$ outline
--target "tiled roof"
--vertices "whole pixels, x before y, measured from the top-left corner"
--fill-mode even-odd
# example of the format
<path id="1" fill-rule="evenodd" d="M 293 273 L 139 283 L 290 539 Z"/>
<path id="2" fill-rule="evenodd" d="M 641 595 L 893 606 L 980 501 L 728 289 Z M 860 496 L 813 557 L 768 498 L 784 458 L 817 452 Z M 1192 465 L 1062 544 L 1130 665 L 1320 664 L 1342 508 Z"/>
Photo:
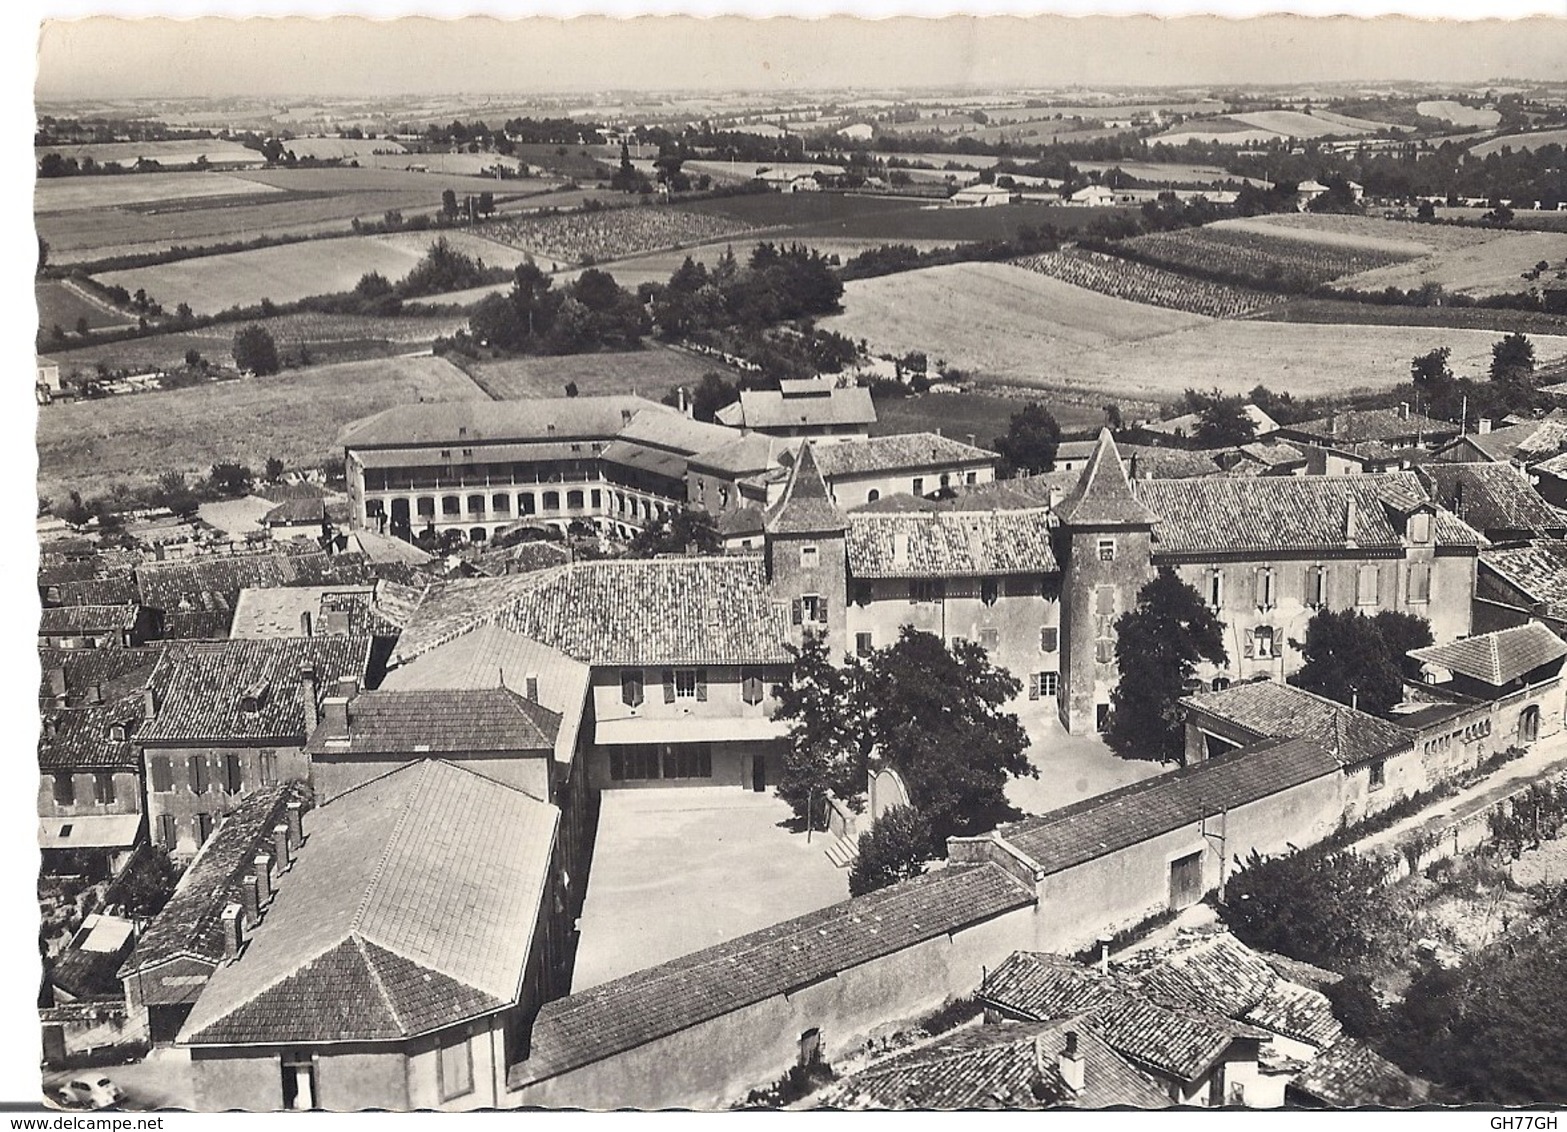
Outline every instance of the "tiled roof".
<path id="1" fill-rule="evenodd" d="M 1067 1023 L 1003 1023 L 962 1029 L 856 1072 L 830 1087 L 818 1098 L 820 1105 L 852 1109 L 984 1109 L 1031 1110 L 1061 1106 L 1089 1109 L 1113 1107 L 1166 1108 L 1172 1103 L 1152 1080 L 1123 1059 L 1082 1024 Z M 1075 1091 L 1061 1078 L 1058 1062 L 1069 1030 L 1077 1034 L 1077 1051 L 1083 1062 L 1083 1090 Z"/>
<path id="2" fill-rule="evenodd" d="M 512 1069 L 512 1088 L 587 1065 L 931 939 L 952 933 L 1033 903 L 1033 895 L 997 865 L 952 866 L 809 914 L 543 1005 L 533 1029 L 531 1058 Z"/>
<path id="3" fill-rule="evenodd" d="M 689 462 L 693 469 L 718 473 L 728 477 L 740 478 L 764 472 L 776 466 L 780 453 L 792 450 L 798 443 L 796 439 L 776 437 L 760 433 L 735 434 L 731 432 L 732 439 L 723 444 L 706 449 L 693 455 Z"/>
<path id="4" fill-rule="evenodd" d="M 1544 472 L 1554 476 L 1561 477 L 1567 476 L 1567 451 L 1559 455 L 1541 461 L 1533 465 L 1531 470 L 1535 472 Z"/>
<path id="5" fill-rule="evenodd" d="M 1025 510 L 1043 507 L 1050 508 L 1071 495 L 1081 480 L 1081 471 L 1056 470 L 957 489 L 956 498 L 934 505 L 939 508 L 966 509 Z"/>
<path id="6" fill-rule="evenodd" d="M 396 636 L 399 631 L 396 607 L 390 616 L 381 610 L 380 593 L 387 584 L 380 583 L 370 586 L 292 586 L 242 590 L 235 605 L 230 631 L 232 638 L 283 638 L 304 636 L 301 614 L 310 614 L 310 635 Z"/>
<path id="7" fill-rule="evenodd" d="M 1057 511 L 1062 521 L 1076 525 L 1143 525 L 1153 523 L 1157 517 L 1135 496 L 1109 430 L 1102 429 L 1076 488 L 1060 505 Z"/>
<path id="8" fill-rule="evenodd" d="M 833 501 L 815 460 L 813 444 L 806 443 L 802 447 L 781 497 L 765 516 L 766 529 L 770 532 L 785 534 L 835 533 L 845 530 L 844 516 Z"/>
<path id="9" fill-rule="evenodd" d="M 350 448 L 400 447 L 491 444 L 533 440 L 606 439 L 617 435 L 636 414 L 650 410 L 676 415 L 675 411 L 636 395 L 603 396 L 496 401 L 422 403 L 396 406 L 347 425 L 338 436 L 338 446 Z"/>
<path id="10" fill-rule="evenodd" d="M 787 609 L 771 597 L 760 558 L 744 554 L 721 557 L 685 557 L 581 562 L 532 574 L 441 583 L 431 588 L 399 640 L 393 661 L 402 662 L 484 624 L 493 623 L 556 649 L 580 661 L 596 665 L 789 663 Z"/>
<path id="11" fill-rule="evenodd" d="M 572 559 L 571 550 L 558 543 L 536 538 L 522 541 L 507 547 L 483 549 L 470 561 L 484 573 L 494 576 L 527 572 L 564 564 Z M 407 622 L 406 614 L 399 619 L 399 625 Z"/>
<path id="12" fill-rule="evenodd" d="M 1143 430 L 1172 436 L 1195 436 L 1203 418 L 1201 413 L 1189 413 L 1167 420 L 1151 422 L 1142 426 Z M 1254 404 L 1248 403 L 1242 406 L 1242 413 L 1253 423 L 1255 434 L 1260 436 L 1278 430 L 1279 424 L 1263 410 Z"/>
<path id="13" fill-rule="evenodd" d="M 228 637 L 232 615 L 231 610 L 226 606 L 218 608 L 167 612 L 163 615 L 162 636 L 164 640 L 220 640 Z"/>
<path id="14" fill-rule="evenodd" d="M 283 821 L 288 801 L 305 801 L 309 789 L 302 784 L 286 783 L 264 788 L 244 797 L 219 823 L 185 871 L 168 903 L 145 929 L 121 972 L 129 975 L 181 956 L 217 963 L 224 954 L 222 911 L 227 904 L 240 902 L 241 879 L 253 871 L 255 855 L 272 850 L 274 826 Z"/>
<path id="15" fill-rule="evenodd" d="M 1567 620 L 1567 540 L 1540 540 L 1524 546 L 1481 551 L 1480 562 L 1482 569 L 1488 569 L 1523 593 L 1529 601 L 1544 604 L 1546 615 Z"/>
<path id="16" fill-rule="evenodd" d="M 301 666 L 308 663 L 314 666 L 318 697 L 326 695 L 337 679 L 351 676 L 363 681 L 367 669 L 371 642 L 368 638 L 315 637 L 307 639 L 239 640 L 205 642 L 187 647 L 180 656 L 166 656 L 159 667 L 171 670 L 153 677 L 167 680 L 167 692 L 159 702 L 156 719 L 144 727 L 139 737 L 143 743 L 238 740 L 294 740 L 302 743 L 306 735 L 306 721 L 301 689 Z M 259 691 L 254 710 L 247 710 L 243 698 L 252 691 Z"/>
<path id="17" fill-rule="evenodd" d="M 1119 974 L 1106 974 L 1047 953 L 1015 952 L 987 977 L 977 994 L 982 1001 L 1017 1016 L 1049 1022 L 1074 1016 L 1118 1053 L 1141 1065 L 1190 1081 L 1197 1079 L 1237 1038 L 1266 1039 L 1267 1033 L 1192 1002 L 1156 1001 L 1156 992 L 1145 991 Z"/>
<path id="18" fill-rule="evenodd" d="M 829 480 L 839 476 L 894 471 L 935 466 L 993 464 L 998 458 L 996 453 L 929 432 L 918 432 L 863 438 L 851 438 L 820 447 L 815 456 L 820 472 Z"/>
<path id="19" fill-rule="evenodd" d="M 324 720 L 311 737 L 305 749 L 313 755 L 401 754 L 438 755 L 445 753 L 551 751 L 561 716 L 504 687 L 491 688 L 364 692 L 348 703 L 348 726 L 346 735 Z"/>
<path id="20" fill-rule="evenodd" d="M 1275 467 L 1280 465 L 1305 462 L 1306 454 L 1300 449 L 1290 444 L 1280 441 L 1263 443 L 1255 442 L 1241 445 L 1239 451 L 1246 456 L 1270 467 Z"/>
<path id="21" fill-rule="evenodd" d="M 1415 738 L 1411 732 L 1391 722 L 1289 684 L 1268 680 L 1234 683 L 1225 689 L 1191 695 L 1180 700 L 1183 706 L 1207 717 L 1242 728 L 1255 739 L 1280 739 L 1295 737 L 1312 741 L 1348 767 L 1410 746 Z"/>
<path id="22" fill-rule="evenodd" d="M 1131 479 L 1159 479 L 1216 476 L 1223 470 L 1217 460 L 1218 455 L 1234 449 L 1190 449 L 1171 447 L 1118 444 L 1117 449 Z"/>
<path id="23" fill-rule="evenodd" d="M 1389 441 L 1422 434 L 1430 438 L 1459 435 L 1459 425 L 1411 411 L 1404 416 L 1399 408 L 1341 411 L 1331 416 L 1284 426 L 1282 431 L 1315 439 L 1332 444 L 1355 443 L 1366 441 Z"/>
<path id="24" fill-rule="evenodd" d="M 1139 782 L 997 830 L 995 835 L 1036 863 L 1045 875 L 1056 873 L 1308 781 L 1340 772 L 1339 762 L 1314 743 L 1297 739 L 1245 748 Z"/>
<path id="25" fill-rule="evenodd" d="M 105 631 L 125 631 L 134 627 L 140 608 L 134 604 L 116 605 L 74 605 L 44 608 L 40 612 L 39 635 L 56 636 Z"/>
<path id="26" fill-rule="evenodd" d="M 1055 573 L 1059 568 L 1050 541 L 1054 521 L 1046 510 L 1009 511 L 948 511 L 901 514 L 856 513 L 849 516 L 846 544 L 850 573 L 859 578 L 944 577 Z"/>
<path id="27" fill-rule="evenodd" d="M 57 668 L 61 671 L 68 706 L 80 706 L 92 687 L 96 685 L 103 700 L 117 699 L 144 687 L 164 651 L 161 645 L 104 649 L 60 649 L 39 646 L 38 654 L 41 671 L 40 705 L 54 705 L 54 688 L 50 673 Z"/>
<path id="28" fill-rule="evenodd" d="M 46 772 L 60 770 L 124 768 L 140 769 L 140 757 L 132 740 L 143 715 L 142 697 L 139 693 L 104 704 L 45 711 L 38 744 L 39 769 Z M 115 740 L 110 731 L 116 725 L 123 726 L 125 738 Z"/>
<path id="29" fill-rule="evenodd" d="M 1362 549 L 1394 549 L 1405 545 L 1391 515 L 1426 497 L 1412 472 L 1335 476 L 1293 476 L 1136 481 L 1137 497 L 1160 516 L 1154 530 L 1154 552 L 1159 553 L 1213 553 L 1343 549 L 1351 544 L 1346 536 L 1353 511 L 1353 546 Z M 1477 533 L 1448 513 L 1438 510 L 1433 532 L 1438 546 L 1480 546 L 1483 541 Z"/>
<path id="30" fill-rule="evenodd" d="M 647 446 L 674 451 L 687 456 L 729 444 L 738 436 L 734 430 L 723 425 L 696 420 L 663 406 L 640 410 L 628 424 L 617 431 L 618 440 L 635 442 Z"/>
<path id="31" fill-rule="evenodd" d="M 295 497 L 286 499 L 270 510 L 263 517 L 262 523 L 268 525 L 321 523 L 326 517 L 326 505 L 322 498 Z"/>
<path id="32" fill-rule="evenodd" d="M 615 440 L 608 444 L 602 453 L 602 460 L 639 472 L 675 479 L 683 479 L 686 472 L 687 462 L 685 455 L 660 448 L 624 440 Z"/>
<path id="33" fill-rule="evenodd" d="M 1424 663 L 1439 666 L 1499 688 L 1541 667 L 1567 656 L 1567 643 L 1538 621 L 1439 645 L 1411 650 L 1409 656 Z"/>
<path id="34" fill-rule="evenodd" d="M 1355 1039 L 1344 1037 L 1316 1056 L 1303 1071 L 1289 1082 L 1288 1089 L 1331 1108 L 1351 1108 L 1368 1105 L 1379 1105 L 1393 1108 L 1410 1107 L 1423 1103 L 1429 1094 L 1429 1087 L 1423 1082 L 1409 1075 Z"/>
<path id="35" fill-rule="evenodd" d="M 136 569 L 142 604 L 168 612 L 200 607 L 203 595 L 219 595 L 232 604 L 242 589 L 297 585 L 366 584 L 371 581 L 363 554 L 328 555 L 312 548 L 303 553 L 273 553 L 216 557 L 184 562 L 146 563 Z"/>
<path id="36" fill-rule="evenodd" d="M 1527 422 L 1495 429 L 1488 433 L 1468 435 L 1463 440 L 1496 461 L 1516 460 L 1525 464 L 1563 452 L 1567 447 L 1567 422 L 1558 418 Z"/>
<path id="37" fill-rule="evenodd" d="M 40 555 L 37 579 L 39 586 L 72 582 L 82 582 L 92 580 L 97 576 L 99 567 L 95 558 L 81 559 L 64 557 L 44 551 Z"/>
<path id="38" fill-rule="evenodd" d="M 181 1031 L 180 1041 L 195 1044 L 310 1043 L 407 1038 L 515 1004 L 534 943 L 533 932 L 549 877 L 559 810 L 524 793 L 439 759 L 410 764 L 336 797 L 310 814 L 294 866 L 278 883 L 276 897 L 238 959 L 215 970 Z"/>
<path id="39" fill-rule="evenodd" d="M 1430 485 L 1434 500 L 1475 528 L 1484 531 L 1506 530 L 1555 534 L 1558 538 L 1567 527 L 1567 517 L 1547 503 L 1531 485 L 1526 475 L 1510 463 L 1432 463 L 1423 464 L 1418 474 Z"/>
<path id="40" fill-rule="evenodd" d="M 48 596 L 51 603 L 65 606 L 86 605 L 121 605 L 138 602 L 139 597 L 135 577 L 130 571 L 117 574 L 74 581 L 54 583 L 54 591 Z"/>
<path id="41" fill-rule="evenodd" d="M 869 388 L 855 387 L 831 387 L 820 392 L 786 397 L 780 390 L 741 390 L 740 403 L 746 429 L 758 429 L 873 424 L 877 419 Z"/>

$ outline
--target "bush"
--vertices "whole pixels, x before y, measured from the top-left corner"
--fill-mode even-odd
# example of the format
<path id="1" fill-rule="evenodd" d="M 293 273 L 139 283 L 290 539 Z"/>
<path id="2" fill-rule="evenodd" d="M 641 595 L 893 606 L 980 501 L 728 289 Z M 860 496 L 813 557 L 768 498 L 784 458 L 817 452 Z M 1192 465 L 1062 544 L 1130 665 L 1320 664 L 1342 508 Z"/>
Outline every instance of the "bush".
<path id="1" fill-rule="evenodd" d="M 1389 914 L 1383 901 L 1377 898 L 1386 878 L 1385 864 L 1348 853 L 1295 852 L 1284 856 L 1264 858 L 1254 851 L 1228 883 L 1220 914 L 1233 933 L 1247 945 L 1334 969 L 1342 969 L 1369 956 Z"/>
<path id="2" fill-rule="evenodd" d="M 851 896 L 859 896 L 924 874 L 926 863 L 932 855 L 932 835 L 929 823 L 919 811 L 910 806 L 898 806 L 886 812 L 859 840 L 858 856 L 850 872 L 849 887 Z"/>

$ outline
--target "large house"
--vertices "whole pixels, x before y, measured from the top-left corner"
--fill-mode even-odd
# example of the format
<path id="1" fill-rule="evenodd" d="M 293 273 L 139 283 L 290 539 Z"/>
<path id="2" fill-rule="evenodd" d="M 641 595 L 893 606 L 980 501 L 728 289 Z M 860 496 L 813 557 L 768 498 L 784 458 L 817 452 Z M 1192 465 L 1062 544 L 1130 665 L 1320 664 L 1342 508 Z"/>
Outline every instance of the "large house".
<path id="1" fill-rule="evenodd" d="M 751 432 L 780 437 L 810 437 L 822 442 L 831 442 L 850 437 L 865 437 L 877 419 L 869 389 L 858 386 L 839 387 L 829 377 L 781 381 L 779 390 L 742 390 L 738 401 L 720 410 L 716 416 L 719 422 Z"/>

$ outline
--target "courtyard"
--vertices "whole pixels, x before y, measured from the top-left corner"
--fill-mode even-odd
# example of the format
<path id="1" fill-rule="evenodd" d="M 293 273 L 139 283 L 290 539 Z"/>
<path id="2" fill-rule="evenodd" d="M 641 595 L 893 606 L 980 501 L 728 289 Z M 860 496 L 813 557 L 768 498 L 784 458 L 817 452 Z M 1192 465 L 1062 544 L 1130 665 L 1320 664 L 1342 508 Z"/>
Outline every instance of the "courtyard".
<path id="1" fill-rule="evenodd" d="M 755 793 L 730 787 L 695 787 L 673 789 L 607 790 L 602 793 L 597 839 L 583 911 L 572 988 L 577 992 L 841 901 L 848 896 L 847 871 L 834 866 L 825 855 L 833 835 L 817 831 L 810 840 L 784 826 L 792 816 L 789 806 L 771 793 Z"/>
<path id="2" fill-rule="evenodd" d="M 1031 741 L 1028 757 L 1039 772 L 1039 777 L 1010 779 L 1005 790 L 1009 801 L 1028 815 L 1039 815 L 1175 769 L 1177 765 L 1119 758 L 1098 735 L 1068 735 L 1053 711 L 1027 710 L 1031 705 L 1014 703 L 1010 708 L 1016 711 Z"/>

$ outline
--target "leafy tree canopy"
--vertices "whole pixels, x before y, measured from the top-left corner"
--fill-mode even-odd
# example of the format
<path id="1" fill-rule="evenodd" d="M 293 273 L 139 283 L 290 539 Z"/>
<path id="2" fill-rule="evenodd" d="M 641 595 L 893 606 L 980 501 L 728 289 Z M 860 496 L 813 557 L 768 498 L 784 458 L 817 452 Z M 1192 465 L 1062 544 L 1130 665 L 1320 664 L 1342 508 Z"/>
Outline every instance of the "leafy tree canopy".
<path id="1" fill-rule="evenodd" d="M 926 864 L 933 855 L 932 837 L 929 822 L 913 806 L 897 806 L 884 813 L 867 832 L 860 834 L 857 856 L 849 875 L 849 889 L 851 896 L 861 895 L 925 873 Z"/>
<path id="2" fill-rule="evenodd" d="M 1022 409 L 1011 415 L 1007 436 L 994 439 L 993 445 L 1008 466 L 1015 471 L 1035 474 L 1052 470 L 1061 438 L 1061 430 L 1059 424 L 1047 408 L 1036 402 L 1028 402 Z"/>
<path id="3" fill-rule="evenodd" d="M 1321 610 L 1309 621 L 1303 649 L 1305 664 L 1289 679 L 1294 685 L 1374 714 L 1386 713 L 1403 698 L 1402 680 L 1407 670 L 1404 654 L 1410 649 L 1432 644 L 1430 625 L 1421 618 L 1390 611 L 1368 617 L 1354 610 L 1337 611 Z"/>
<path id="4" fill-rule="evenodd" d="M 263 376 L 277 373 L 281 366 L 275 342 L 272 336 L 264 327 L 257 325 L 247 325 L 235 333 L 232 350 L 235 364 L 240 370 Z"/>

